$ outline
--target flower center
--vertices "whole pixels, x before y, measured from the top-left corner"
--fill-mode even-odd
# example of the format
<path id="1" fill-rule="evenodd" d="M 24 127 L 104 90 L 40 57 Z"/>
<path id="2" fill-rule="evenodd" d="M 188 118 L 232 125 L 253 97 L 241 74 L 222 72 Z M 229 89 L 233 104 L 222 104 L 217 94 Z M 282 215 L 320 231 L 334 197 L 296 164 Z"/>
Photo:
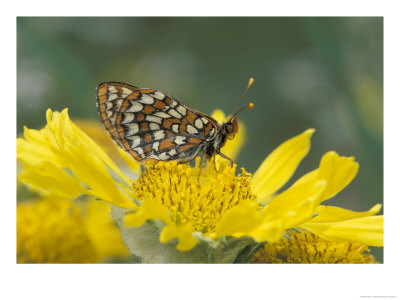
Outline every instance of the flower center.
<path id="1" fill-rule="evenodd" d="M 217 168 L 214 163 L 209 163 L 201 170 L 201 174 L 199 180 L 198 177 L 200 170 L 199 165 L 200 159 L 198 156 L 195 167 L 185 164 L 179 164 L 175 161 L 169 162 L 160 162 L 155 165 L 150 165 L 141 175 L 137 181 L 132 185 L 132 192 L 134 199 L 143 200 L 149 197 L 158 199 L 165 208 L 166 206 L 173 221 L 184 224 L 190 222 L 195 230 L 205 233 L 212 233 L 219 219 L 230 209 L 242 201 L 247 200 L 255 201 L 256 197 L 250 190 L 250 186 L 251 174 L 246 172 L 243 168 L 239 175 L 235 175 L 236 165 L 232 168 L 222 164 Z"/>

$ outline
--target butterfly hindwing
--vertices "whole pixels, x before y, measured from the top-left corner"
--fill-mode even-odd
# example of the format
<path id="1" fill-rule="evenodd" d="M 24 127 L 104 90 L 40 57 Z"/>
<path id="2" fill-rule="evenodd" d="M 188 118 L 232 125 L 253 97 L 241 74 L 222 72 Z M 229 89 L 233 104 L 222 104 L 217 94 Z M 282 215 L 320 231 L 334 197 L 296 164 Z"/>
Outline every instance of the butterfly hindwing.
<path id="1" fill-rule="evenodd" d="M 208 141 L 217 134 L 219 124 L 214 119 L 181 103 L 177 100 L 161 92 L 151 89 L 141 89 L 127 84 L 115 82 L 106 82 L 100 84 L 97 89 L 97 104 L 99 113 L 106 129 L 117 144 L 123 149 L 128 152 L 137 160 L 141 162 L 152 161 L 167 161 L 171 160 L 188 161 L 194 158 L 198 153 L 204 149 Z"/>

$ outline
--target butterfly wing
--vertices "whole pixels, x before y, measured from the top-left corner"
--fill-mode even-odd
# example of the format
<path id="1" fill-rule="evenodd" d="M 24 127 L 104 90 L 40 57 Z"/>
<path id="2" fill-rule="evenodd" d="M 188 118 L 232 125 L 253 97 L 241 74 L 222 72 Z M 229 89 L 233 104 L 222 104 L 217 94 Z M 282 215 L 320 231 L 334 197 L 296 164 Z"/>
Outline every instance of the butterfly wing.
<path id="1" fill-rule="evenodd" d="M 168 161 L 172 160 L 183 161 L 190 161 L 201 151 L 206 147 L 210 140 L 214 138 L 218 131 L 220 125 L 212 118 L 185 105 L 165 94 L 152 89 L 142 89 L 124 83 L 114 82 L 103 82 L 97 88 L 97 107 L 106 129 L 117 144 L 123 149 L 129 153 L 139 162 L 156 161 Z"/>

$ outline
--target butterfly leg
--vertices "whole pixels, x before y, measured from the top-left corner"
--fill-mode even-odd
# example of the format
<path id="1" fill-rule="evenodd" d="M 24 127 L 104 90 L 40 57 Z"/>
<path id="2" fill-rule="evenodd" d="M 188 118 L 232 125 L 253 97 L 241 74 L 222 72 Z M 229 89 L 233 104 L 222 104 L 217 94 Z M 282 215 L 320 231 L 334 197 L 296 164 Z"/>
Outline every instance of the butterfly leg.
<path id="1" fill-rule="evenodd" d="M 231 167 L 233 167 L 233 163 L 234 163 L 232 159 L 220 152 L 218 154 L 222 157 L 230 161 L 231 163 Z"/>
<path id="2" fill-rule="evenodd" d="M 200 168 L 197 180 L 198 182 L 201 174 L 201 173 L 204 161 L 206 157 L 206 155 L 204 154 L 200 163 Z"/>
<path id="3" fill-rule="evenodd" d="M 218 173 L 218 171 L 216 165 L 216 156 L 214 153 L 213 158 L 213 163 L 215 172 Z"/>

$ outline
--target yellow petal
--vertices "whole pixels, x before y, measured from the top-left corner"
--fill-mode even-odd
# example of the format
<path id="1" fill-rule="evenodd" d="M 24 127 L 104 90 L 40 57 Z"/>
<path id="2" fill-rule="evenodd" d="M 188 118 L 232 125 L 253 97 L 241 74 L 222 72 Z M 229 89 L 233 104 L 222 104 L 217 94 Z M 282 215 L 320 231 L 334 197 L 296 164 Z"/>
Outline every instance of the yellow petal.
<path id="1" fill-rule="evenodd" d="M 310 139 L 315 130 L 313 129 L 309 129 L 301 134 L 283 143 L 270 154 L 263 162 L 255 173 L 252 180 L 253 192 L 259 197 L 259 201 L 262 202 L 267 199 L 286 183 L 294 173 L 302 159 L 303 159 L 308 152 L 310 147 Z"/>
<path id="2" fill-rule="evenodd" d="M 90 239 L 100 257 L 128 256 L 129 252 L 123 241 L 119 232 L 113 220 L 109 215 L 110 207 L 106 202 L 93 200 L 89 201 L 87 216 L 85 219 L 85 225 Z"/>
<path id="3" fill-rule="evenodd" d="M 318 202 L 326 186 L 325 181 L 317 181 L 299 185 L 292 189 L 287 190 L 276 197 L 263 209 L 262 216 L 262 222 L 257 228 L 248 234 L 248 235 L 253 237 L 256 241 L 261 242 L 261 241 L 276 242 L 281 239 L 285 231 L 290 228 L 295 227 L 304 222 L 312 218 L 314 207 L 314 203 Z"/>
<path id="4" fill-rule="evenodd" d="M 24 135 L 25 139 L 29 142 L 40 144 L 44 144 L 47 143 L 47 142 L 45 134 L 46 129 L 36 130 L 34 129 L 30 129 L 25 126 L 24 127 Z"/>
<path id="5" fill-rule="evenodd" d="M 130 155 L 125 151 L 120 148 L 121 147 L 116 146 L 118 150 L 119 155 L 122 157 L 127 164 L 130 169 L 135 173 L 140 173 L 140 163 L 139 163 Z"/>
<path id="6" fill-rule="evenodd" d="M 131 180 L 120 171 L 120 170 L 101 148 L 69 119 L 68 110 L 64 109 L 61 113 L 51 111 L 49 108 L 46 113 L 47 123 L 46 127 L 40 131 L 26 130 L 25 133 L 26 140 L 19 139 L 17 142 L 18 148 L 18 158 L 27 164 L 36 166 L 43 162 L 47 162 L 45 165 L 49 172 L 54 174 L 58 173 L 60 177 L 52 179 L 42 173 L 38 178 L 34 178 L 34 171 L 32 167 L 22 175 L 21 179 L 32 184 L 36 184 L 38 188 L 42 188 L 46 189 L 46 179 L 49 183 L 49 187 L 53 189 L 56 194 L 70 197 L 78 195 L 83 192 L 87 194 L 124 208 L 136 208 L 136 206 L 125 193 L 123 193 L 118 182 L 114 180 L 109 171 L 111 170 L 125 181 L 128 186 Z M 64 169 L 72 172 L 75 178 L 68 175 Z M 65 180 L 64 185 L 61 185 L 61 180 Z M 83 188 L 84 184 L 88 189 Z M 64 187 L 65 192 L 61 191 Z"/>
<path id="7" fill-rule="evenodd" d="M 136 206 L 118 187 L 117 182 L 113 179 L 108 171 L 102 163 L 101 159 L 91 153 L 87 152 L 83 145 L 69 145 L 64 151 L 65 156 L 68 158 L 69 168 L 78 179 L 92 189 L 86 193 L 123 208 L 135 208 Z"/>
<path id="8" fill-rule="evenodd" d="M 72 136 L 85 146 L 86 150 L 98 157 L 99 157 L 102 162 L 119 176 L 127 183 L 131 182 L 128 177 L 124 175 L 116 165 L 104 151 L 86 134 L 80 129 L 72 122 L 70 120 L 68 116 L 68 110 L 65 108 L 61 114 L 65 119 L 64 129 L 64 134 Z"/>
<path id="9" fill-rule="evenodd" d="M 45 160 L 50 161 L 55 164 L 59 166 L 63 166 L 63 162 L 54 152 L 49 145 L 47 137 L 47 129 L 37 130 L 29 129 L 25 127 L 24 130 L 24 135 L 25 139 L 21 138 L 17 138 L 17 159 L 25 163 L 32 165 L 38 164 Z"/>
<path id="10" fill-rule="evenodd" d="M 257 242 L 263 242 L 274 243 L 280 240 L 285 232 L 287 230 L 286 229 L 283 223 L 278 220 L 271 220 L 269 221 L 265 221 L 260 224 L 261 225 L 247 235 L 251 236 Z"/>
<path id="11" fill-rule="evenodd" d="M 99 158 L 102 162 L 104 164 L 119 176 L 127 183 L 129 183 L 129 178 L 122 173 L 119 169 L 103 150 L 89 137 L 74 124 L 70 120 L 68 114 L 68 109 L 64 109 L 61 113 L 57 112 L 53 112 L 49 108 L 46 113 L 47 121 L 47 139 L 50 147 L 61 156 L 66 149 L 72 145 L 80 145 L 84 151 Z"/>
<path id="12" fill-rule="evenodd" d="M 295 188 L 286 191 L 274 198 L 272 202 L 262 209 L 259 206 L 256 202 L 248 201 L 239 204 L 227 212 L 219 221 L 216 227 L 216 237 L 227 236 L 233 236 L 238 238 L 244 236 L 250 236 L 259 242 L 263 241 L 274 242 L 278 241 L 287 229 L 294 227 L 312 218 L 314 207 L 314 203 L 319 201 L 326 185 L 325 181 L 317 181 L 299 185 Z"/>
<path id="13" fill-rule="evenodd" d="M 162 206 L 160 200 L 150 197 L 142 201 L 142 206 L 134 212 L 130 212 L 125 215 L 124 222 L 124 226 L 133 226 L 138 227 L 142 225 L 145 221 L 150 220 L 155 220 L 160 219 L 166 224 L 172 224 L 171 218 L 169 216 L 166 207 Z"/>
<path id="14" fill-rule="evenodd" d="M 95 143 L 69 120 L 67 108 L 60 113 L 47 109 L 46 115 L 48 123 L 44 129 L 37 131 L 26 129 L 25 134 L 26 140 L 18 139 L 17 144 L 17 157 L 27 165 L 27 169 L 21 174 L 20 179 L 41 189 L 48 190 L 62 197 L 73 198 L 83 193 L 96 197 L 125 208 L 136 208 L 133 202 L 119 189 L 119 185 L 111 176 L 106 166 L 112 170 L 129 183 L 129 179 L 124 175 L 99 146 Z M 64 169 L 71 171 L 75 177 L 70 176 Z M 90 190 L 84 188 L 81 184 L 88 186 Z"/>
<path id="15" fill-rule="evenodd" d="M 342 208 L 332 206 L 320 205 L 317 207 L 315 211 L 318 215 L 309 221 L 311 223 L 319 223 L 334 222 L 347 220 L 365 217 L 370 216 L 377 214 L 380 210 L 382 206 L 381 204 L 377 204 L 368 211 L 366 212 L 357 212 L 349 210 Z"/>
<path id="16" fill-rule="evenodd" d="M 336 222 L 316 223 L 307 222 L 301 225 L 300 227 L 308 230 L 326 240 L 334 242 L 359 242 L 369 246 L 383 246 L 383 214 L 378 216 L 372 216 Z"/>
<path id="17" fill-rule="evenodd" d="M 74 119 L 73 122 L 76 126 L 91 138 L 113 161 L 115 163 L 120 167 L 121 158 L 118 153 L 118 149 L 121 149 L 112 139 L 109 134 L 101 123 L 97 121 L 84 119 Z"/>
<path id="18" fill-rule="evenodd" d="M 265 215 L 266 219 L 276 219 L 281 221 L 286 230 L 311 219 L 314 212 L 315 203 L 319 203 L 326 187 L 326 182 L 322 180 L 300 184 L 283 192 L 273 199 L 265 208 Z"/>
<path id="19" fill-rule="evenodd" d="M 222 110 L 218 109 L 216 109 L 212 112 L 211 117 L 213 118 L 220 124 L 221 124 L 225 122 L 226 122 L 227 118 L 225 114 Z"/>
<path id="20" fill-rule="evenodd" d="M 78 197 L 78 196 L 87 192 L 80 184 L 78 180 L 77 180 L 62 169 L 50 162 L 46 161 L 42 161 L 41 163 L 33 166 L 26 164 L 25 168 L 18 178 L 20 181 L 26 184 L 31 185 L 37 188 L 51 192 L 53 194 L 63 198 L 72 199 Z"/>
<path id="21" fill-rule="evenodd" d="M 178 244 L 176 248 L 180 251 L 187 251 L 191 249 L 196 246 L 197 242 L 196 238 L 193 235 L 193 229 L 191 223 L 187 223 L 183 225 L 170 224 L 164 227 L 160 235 L 160 240 L 163 244 L 175 238 L 179 240 Z"/>
<path id="22" fill-rule="evenodd" d="M 247 235 L 261 225 L 262 220 L 262 216 L 260 213 L 258 204 L 252 201 L 246 201 L 241 203 L 240 203 L 225 213 L 217 223 L 215 233 L 217 237 L 229 236 L 240 237 Z"/>
<path id="23" fill-rule="evenodd" d="M 335 151 L 330 151 L 324 155 L 322 159 L 320 164 L 318 178 L 326 181 L 328 185 L 324 193 L 323 199 L 325 200 L 330 198 L 334 196 L 345 187 L 353 180 L 357 173 L 359 168 L 359 164 L 354 161 L 354 157 L 340 157 Z"/>
<path id="24" fill-rule="evenodd" d="M 50 109 L 49 108 L 46 112 L 47 125 L 45 127 L 49 145 L 51 147 L 56 151 L 58 151 L 62 150 L 64 137 L 62 133 L 63 129 L 63 124 L 61 124 L 61 115 L 58 111 L 54 112 Z"/>
<path id="25" fill-rule="evenodd" d="M 318 180 L 325 180 L 327 183 L 327 187 L 322 198 L 322 201 L 326 200 L 334 196 L 349 184 L 353 180 L 356 175 L 358 171 L 359 167 L 358 163 L 354 161 L 354 157 L 349 157 L 339 156 L 335 151 L 330 151 L 325 154 L 322 158 L 318 169 L 312 171 L 305 175 L 293 184 L 293 186 L 307 181 Z"/>

